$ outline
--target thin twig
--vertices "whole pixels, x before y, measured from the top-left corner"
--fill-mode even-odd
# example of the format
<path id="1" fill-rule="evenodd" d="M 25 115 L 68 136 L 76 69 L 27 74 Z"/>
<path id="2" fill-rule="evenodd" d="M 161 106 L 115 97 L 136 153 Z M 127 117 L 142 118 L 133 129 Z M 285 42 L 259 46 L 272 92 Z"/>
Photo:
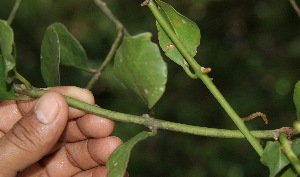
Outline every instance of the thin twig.
<path id="1" fill-rule="evenodd" d="M 115 16 L 107 6 L 106 3 L 101 0 L 94 0 L 95 4 L 106 14 L 104 15 L 107 15 L 110 20 L 116 25 L 117 29 L 123 29 L 123 25 Z"/>
<path id="2" fill-rule="evenodd" d="M 118 20 L 107 6 L 106 3 L 101 0 L 94 0 L 95 3 L 115 25 L 118 32 L 118 33 L 114 42 L 112 45 L 110 50 L 105 59 L 101 65 L 97 70 L 93 76 L 88 83 L 86 87 L 87 89 L 91 89 L 96 82 L 99 78 L 101 74 L 105 68 L 112 59 L 121 41 L 124 31 L 124 27 L 122 23 Z"/>
<path id="3" fill-rule="evenodd" d="M 19 9 L 20 3 L 21 5 L 22 0 L 16 0 L 16 1 L 12 10 L 7 20 L 8 25 L 11 25 L 18 9 Z"/>
<path id="4" fill-rule="evenodd" d="M 291 4 L 298 16 L 300 19 L 300 9 L 295 1 L 296 0 L 290 0 L 290 2 Z"/>
<path id="5" fill-rule="evenodd" d="M 16 78 L 24 84 L 27 88 L 31 88 L 32 87 L 29 81 L 26 79 L 20 74 L 15 70 L 15 74 Z"/>
<path id="6" fill-rule="evenodd" d="M 93 76 L 88 83 L 86 87 L 87 89 L 91 89 L 96 82 L 99 78 L 102 72 L 110 61 L 111 61 L 116 51 L 118 46 L 119 46 L 121 39 L 123 35 L 123 32 L 121 32 L 121 29 L 118 33 L 118 34 L 108 54 L 105 59 L 101 65 L 97 70 Z"/>

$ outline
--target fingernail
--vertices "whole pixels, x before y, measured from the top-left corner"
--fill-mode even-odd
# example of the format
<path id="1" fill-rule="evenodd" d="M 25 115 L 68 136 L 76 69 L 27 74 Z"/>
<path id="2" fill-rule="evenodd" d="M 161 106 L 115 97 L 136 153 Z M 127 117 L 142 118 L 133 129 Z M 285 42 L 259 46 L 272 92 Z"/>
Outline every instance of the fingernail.
<path id="1" fill-rule="evenodd" d="M 48 94 L 47 94 L 40 98 L 35 107 L 34 111 L 38 120 L 42 123 L 44 124 L 48 124 L 52 122 L 56 119 L 58 112 L 58 104 L 55 98 L 52 96 Z"/>

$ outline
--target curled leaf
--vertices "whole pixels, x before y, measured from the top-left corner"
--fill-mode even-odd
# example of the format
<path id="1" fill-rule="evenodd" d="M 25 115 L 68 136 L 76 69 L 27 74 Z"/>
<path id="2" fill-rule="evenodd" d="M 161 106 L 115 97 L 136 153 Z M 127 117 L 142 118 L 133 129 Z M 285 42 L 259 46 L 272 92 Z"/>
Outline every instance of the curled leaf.
<path id="1" fill-rule="evenodd" d="M 41 73 L 45 83 L 48 86 L 56 86 L 60 85 L 60 75 L 59 71 L 60 59 L 61 56 L 60 51 L 60 43 L 59 38 L 57 32 L 54 27 L 50 26 L 49 26 L 46 31 L 43 38 L 41 49 L 41 59 L 40 57 L 41 63 Z"/>
<path id="2" fill-rule="evenodd" d="M 128 141 L 120 145 L 111 155 L 109 159 L 106 164 L 109 171 L 108 177 L 123 177 L 127 167 L 129 160 L 131 152 L 134 146 L 139 142 L 145 139 L 150 136 L 153 136 L 153 133 L 144 131 L 138 134 Z"/>
<path id="3" fill-rule="evenodd" d="M 62 65 L 69 66 L 84 70 L 90 72 L 94 72 L 94 70 L 88 66 L 87 56 L 83 48 L 80 44 L 67 29 L 63 24 L 59 23 L 53 23 L 48 27 L 46 31 L 42 42 L 41 53 L 41 70 L 43 78 L 47 86 L 53 86 L 60 85 L 60 77 L 59 66 Z"/>
<path id="4" fill-rule="evenodd" d="M 288 159 L 282 150 L 281 145 L 278 141 L 273 142 L 269 141 L 266 146 L 263 153 L 261 158 L 261 162 L 267 166 L 268 166 L 270 173 L 270 177 L 274 177 L 280 173 L 283 171 L 281 170 L 287 170 L 285 169 L 290 163 Z M 300 153 L 300 139 L 296 139 L 292 141 L 292 148 L 295 153 L 295 154 L 299 155 Z M 286 173 L 291 172 L 289 169 Z"/>
<path id="5" fill-rule="evenodd" d="M 7 83 L 11 83 L 14 78 L 14 74 L 13 70 L 15 69 L 15 59 L 13 55 L 15 51 L 14 44 L 14 35 L 13 31 L 6 21 L 2 20 L 0 20 L 0 46 L 2 58 L 4 61 L 4 77 Z"/>
<path id="6" fill-rule="evenodd" d="M 90 72 L 94 72 L 94 70 L 88 66 L 88 59 L 85 51 L 79 42 L 67 29 L 63 24 L 59 23 L 54 23 L 50 26 L 54 28 L 58 35 L 60 48 L 61 62 L 62 65 L 69 66 L 84 70 Z"/>
<path id="7" fill-rule="evenodd" d="M 0 100 L 5 100 L 14 99 L 18 98 L 16 97 L 12 88 L 12 82 L 15 77 L 15 71 L 14 73 L 15 67 L 15 59 L 14 55 L 15 51 L 14 44 L 14 36 L 13 31 L 6 21 L 2 20 L 0 20 L 0 79 Z"/>
<path id="8" fill-rule="evenodd" d="M 190 54 L 191 56 L 195 56 L 197 52 L 197 48 L 200 44 L 200 39 L 201 37 L 200 30 L 197 25 L 197 24 L 192 21 L 178 12 L 170 5 L 166 3 L 159 0 L 156 0 L 157 3 L 161 10 L 162 15 L 166 18 L 165 19 L 173 30 L 176 35 L 180 40 L 186 48 L 186 49 Z M 168 57 L 179 65 L 184 66 L 184 59 L 183 57 L 171 40 L 160 25 L 157 23 L 159 44 Z"/>
<path id="9" fill-rule="evenodd" d="M 8 85 L 6 81 L 4 80 L 6 79 L 0 79 L 0 101 L 5 100 L 15 99 L 16 97 L 13 90 L 12 90 L 10 85 Z M 0 78 L 5 78 L 6 76 L 6 70 L 5 61 L 2 55 L 0 55 Z"/>

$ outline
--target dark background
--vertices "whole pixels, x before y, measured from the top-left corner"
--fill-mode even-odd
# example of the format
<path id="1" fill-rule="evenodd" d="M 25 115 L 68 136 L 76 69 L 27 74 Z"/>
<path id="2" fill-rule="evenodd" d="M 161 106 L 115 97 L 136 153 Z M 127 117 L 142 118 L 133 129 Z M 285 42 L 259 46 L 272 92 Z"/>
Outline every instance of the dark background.
<path id="1" fill-rule="evenodd" d="M 266 126 L 260 118 L 247 123 L 248 129 L 274 129 L 286 126 L 291 126 L 296 117 L 292 96 L 295 83 L 299 80 L 300 68 L 300 21 L 288 1 L 278 1 L 266 0 L 262 1 L 218 0 L 196 0 L 174 1 L 167 0 L 171 5 L 181 13 L 197 23 L 201 31 L 202 38 L 196 59 L 203 66 L 211 67 L 212 71 L 209 75 L 225 97 L 242 118 L 260 110 L 267 115 L 270 123 Z M 195 136 L 160 130 L 157 136 L 148 139 L 135 147 L 128 168 L 130 176 L 137 177 L 159 177 L 166 176 L 179 177 L 183 176 L 196 177 L 220 176 L 237 177 L 268 176 L 268 168 L 261 164 L 259 157 L 246 140 L 242 139 L 223 139 Z M 45 86 L 40 75 L 39 61 L 40 47 L 43 35 L 48 25 L 54 22 L 62 22 L 82 44 L 86 50 L 93 68 L 99 66 L 105 57 L 116 35 L 115 27 L 96 6 L 93 1 L 75 0 L 26 0 L 22 4 L 12 25 L 14 30 L 17 49 L 17 65 L 19 72 L 27 78 L 34 86 L 41 87 Z M 188 78 L 182 69 L 163 55 L 168 65 L 168 81 L 165 94 L 153 110 L 155 117 L 166 120 L 183 123 L 208 127 L 232 129 L 237 128 L 214 98 L 200 81 Z M 136 96 L 128 90 L 115 78 L 110 65 L 92 90 L 100 106 L 116 111 L 138 115 L 150 112 Z M 153 33 L 152 41 L 157 42 L 157 32 L 155 24 L 155 19 L 147 7 L 141 7 L 142 0 L 108 0 L 107 4 L 132 35 L 148 31 Z M 85 86 L 91 75 L 71 68 L 62 67 L 62 85 L 70 85 Z M 141 126 L 124 123 L 116 123 L 115 134 L 125 141 L 145 128 Z M 3 0 L 0 3 L 0 19 L 6 19 L 15 1 Z"/>

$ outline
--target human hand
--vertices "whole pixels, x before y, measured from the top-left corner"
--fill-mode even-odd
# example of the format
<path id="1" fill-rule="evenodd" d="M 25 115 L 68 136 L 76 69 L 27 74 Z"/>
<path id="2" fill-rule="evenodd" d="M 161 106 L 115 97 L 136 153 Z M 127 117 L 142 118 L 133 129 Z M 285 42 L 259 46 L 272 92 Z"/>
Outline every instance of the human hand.
<path id="1" fill-rule="evenodd" d="M 68 177 L 72 176 L 79 177 L 98 177 L 107 176 L 107 170 L 105 164 L 111 154 L 122 142 L 119 138 L 112 136 L 108 136 L 113 132 L 114 123 L 110 120 L 89 114 L 83 112 L 73 108 L 69 108 L 64 98 L 60 93 L 70 96 L 91 104 L 95 104 L 93 94 L 87 90 L 76 87 L 53 87 L 49 92 L 39 99 L 27 102 L 11 101 L 4 101 L 0 102 L 0 177 L 9 177 L 18 176 L 23 177 L 38 176 L 61 177 Z"/>

